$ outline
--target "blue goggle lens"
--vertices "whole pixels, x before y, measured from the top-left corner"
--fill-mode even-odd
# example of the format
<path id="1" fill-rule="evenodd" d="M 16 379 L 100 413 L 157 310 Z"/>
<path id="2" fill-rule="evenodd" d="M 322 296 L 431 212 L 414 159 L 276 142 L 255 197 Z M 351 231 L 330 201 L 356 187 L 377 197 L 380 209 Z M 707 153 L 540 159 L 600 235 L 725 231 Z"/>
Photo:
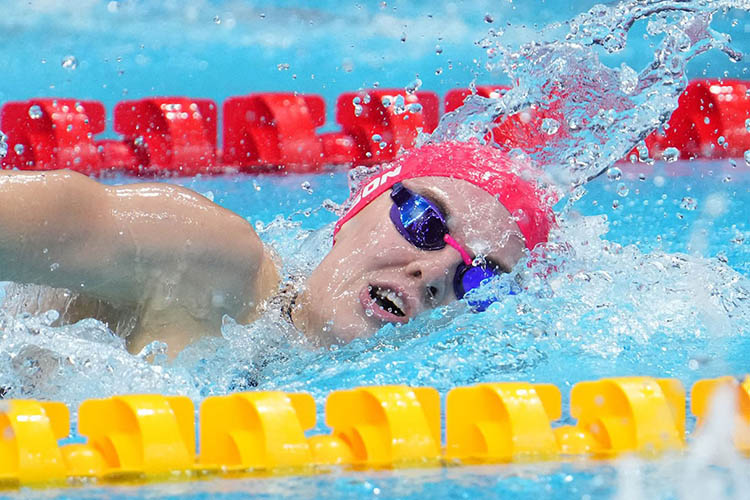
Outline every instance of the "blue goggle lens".
<path id="1" fill-rule="evenodd" d="M 475 266 L 469 266 L 461 263 L 454 277 L 454 291 L 458 299 L 462 299 L 468 293 L 473 290 L 477 289 L 492 278 L 500 275 L 500 272 L 490 266 L 485 265 Z M 469 299 L 468 302 L 471 308 L 478 312 L 486 310 L 491 304 L 497 300 L 496 296 L 483 299 Z"/>
<path id="2" fill-rule="evenodd" d="M 391 196 L 394 202 L 390 212 L 390 217 L 397 230 L 410 243 L 423 250 L 439 250 L 445 247 L 444 237 L 449 232 L 444 218 L 437 207 L 425 198 L 409 191 L 398 184 L 394 188 L 394 192 Z"/>

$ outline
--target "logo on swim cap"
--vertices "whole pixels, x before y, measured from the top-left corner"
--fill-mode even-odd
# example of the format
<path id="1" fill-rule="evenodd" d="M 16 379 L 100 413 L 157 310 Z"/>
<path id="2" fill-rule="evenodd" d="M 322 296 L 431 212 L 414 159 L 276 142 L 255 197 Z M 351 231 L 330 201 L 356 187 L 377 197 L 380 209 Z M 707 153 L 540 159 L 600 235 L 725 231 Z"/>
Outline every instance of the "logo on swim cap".
<path id="1" fill-rule="evenodd" d="M 395 165 L 391 164 L 388 170 L 380 174 L 366 184 L 356 195 L 352 203 L 352 207 L 356 206 L 361 201 L 363 197 L 367 198 L 371 194 L 382 184 L 384 184 L 387 180 L 400 174 L 402 168 L 401 165 Z"/>

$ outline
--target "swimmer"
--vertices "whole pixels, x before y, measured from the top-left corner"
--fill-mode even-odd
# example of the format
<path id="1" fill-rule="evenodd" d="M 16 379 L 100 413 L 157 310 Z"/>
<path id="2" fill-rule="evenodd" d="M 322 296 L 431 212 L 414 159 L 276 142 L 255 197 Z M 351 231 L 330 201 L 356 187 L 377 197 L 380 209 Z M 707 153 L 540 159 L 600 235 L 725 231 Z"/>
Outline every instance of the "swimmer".
<path id="1" fill-rule="evenodd" d="M 170 357 L 203 335 L 218 333 L 224 314 L 248 324 L 285 293 L 275 257 L 244 218 L 183 187 L 158 183 L 106 186 L 78 173 L 65 170 L 41 172 L 0 171 L 0 280 L 53 287 L 65 306 L 40 299 L 31 309 L 64 308 L 67 322 L 94 316 L 125 337 L 129 351 L 136 353 L 156 339 L 167 343 Z M 335 225 L 333 247 L 303 285 L 282 304 L 283 316 L 312 340 L 325 346 L 371 335 L 386 323 L 405 323 L 426 310 L 455 301 L 489 277 L 511 271 L 526 250 L 546 241 L 552 222 L 551 193 L 537 185 L 538 174 L 529 167 L 515 164 L 503 151 L 474 143 L 446 142 L 409 150 L 362 184 L 347 213 Z"/>

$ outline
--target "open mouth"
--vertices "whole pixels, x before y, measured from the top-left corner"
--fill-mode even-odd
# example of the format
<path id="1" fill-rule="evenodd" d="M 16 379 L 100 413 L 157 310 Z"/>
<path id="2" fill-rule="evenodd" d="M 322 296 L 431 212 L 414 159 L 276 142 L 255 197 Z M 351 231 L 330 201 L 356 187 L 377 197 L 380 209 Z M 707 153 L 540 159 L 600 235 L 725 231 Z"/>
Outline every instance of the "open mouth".
<path id="1" fill-rule="evenodd" d="M 406 315 L 404 311 L 405 307 L 403 299 L 394 291 L 389 289 L 371 285 L 369 288 L 369 295 L 379 307 L 386 311 L 399 317 L 405 317 Z"/>

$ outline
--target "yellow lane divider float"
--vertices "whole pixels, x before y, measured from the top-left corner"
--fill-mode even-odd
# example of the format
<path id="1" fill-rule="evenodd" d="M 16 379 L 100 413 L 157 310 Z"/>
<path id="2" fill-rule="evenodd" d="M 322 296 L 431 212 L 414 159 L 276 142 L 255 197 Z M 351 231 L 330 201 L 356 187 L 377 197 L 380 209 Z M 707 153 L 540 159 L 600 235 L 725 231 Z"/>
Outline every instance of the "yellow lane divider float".
<path id="1" fill-rule="evenodd" d="M 128 395 L 82 402 L 78 414 L 78 434 L 86 438 L 86 443 L 57 445 L 69 432 L 70 415 L 63 403 L 26 400 L 0 400 L 0 484 L 8 486 L 49 483 L 60 484 L 77 479 L 114 480 L 162 477 L 166 474 L 202 472 L 217 474 L 253 471 L 281 472 L 334 465 L 362 468 L 437 465 L 444 463 L 494 463 L 554 460 L 575 456 L 607 458 L 626 452 L 652 456 L 665 451 L 680 451 L 685 445 L 686 393 L 678 380 L 628 377 L 578 383 L 571 389 L 570 414 L 577 424 L 553 427 L 551 422 L 561 418 L 562 400 L 559 388 L 548 384 L 490 383 L 452 389 L 445 400 L 445 447 L 442 443 L 440 397 L 436 389 L 399 386 L 364 387 L 331 393 L 326 402 L 325 417 L 332 434 L 305 437 L 305 431 L 315 427 L 316 405 L 311 395 L 276 392 L 252 392 L 209 397 L 200 404 L 199 454 L 196 450 L 194 405 L 186 396 Z M 743 453 L 750 453 L 750 376 L 742 382 L 730 377 L 698 381 L 691 391 L 691 410 L 698 420 L 698 433 L 708 417 L 711 399 L 718 390 L 727 390 L 736 396 L 735 444 Z"/>

